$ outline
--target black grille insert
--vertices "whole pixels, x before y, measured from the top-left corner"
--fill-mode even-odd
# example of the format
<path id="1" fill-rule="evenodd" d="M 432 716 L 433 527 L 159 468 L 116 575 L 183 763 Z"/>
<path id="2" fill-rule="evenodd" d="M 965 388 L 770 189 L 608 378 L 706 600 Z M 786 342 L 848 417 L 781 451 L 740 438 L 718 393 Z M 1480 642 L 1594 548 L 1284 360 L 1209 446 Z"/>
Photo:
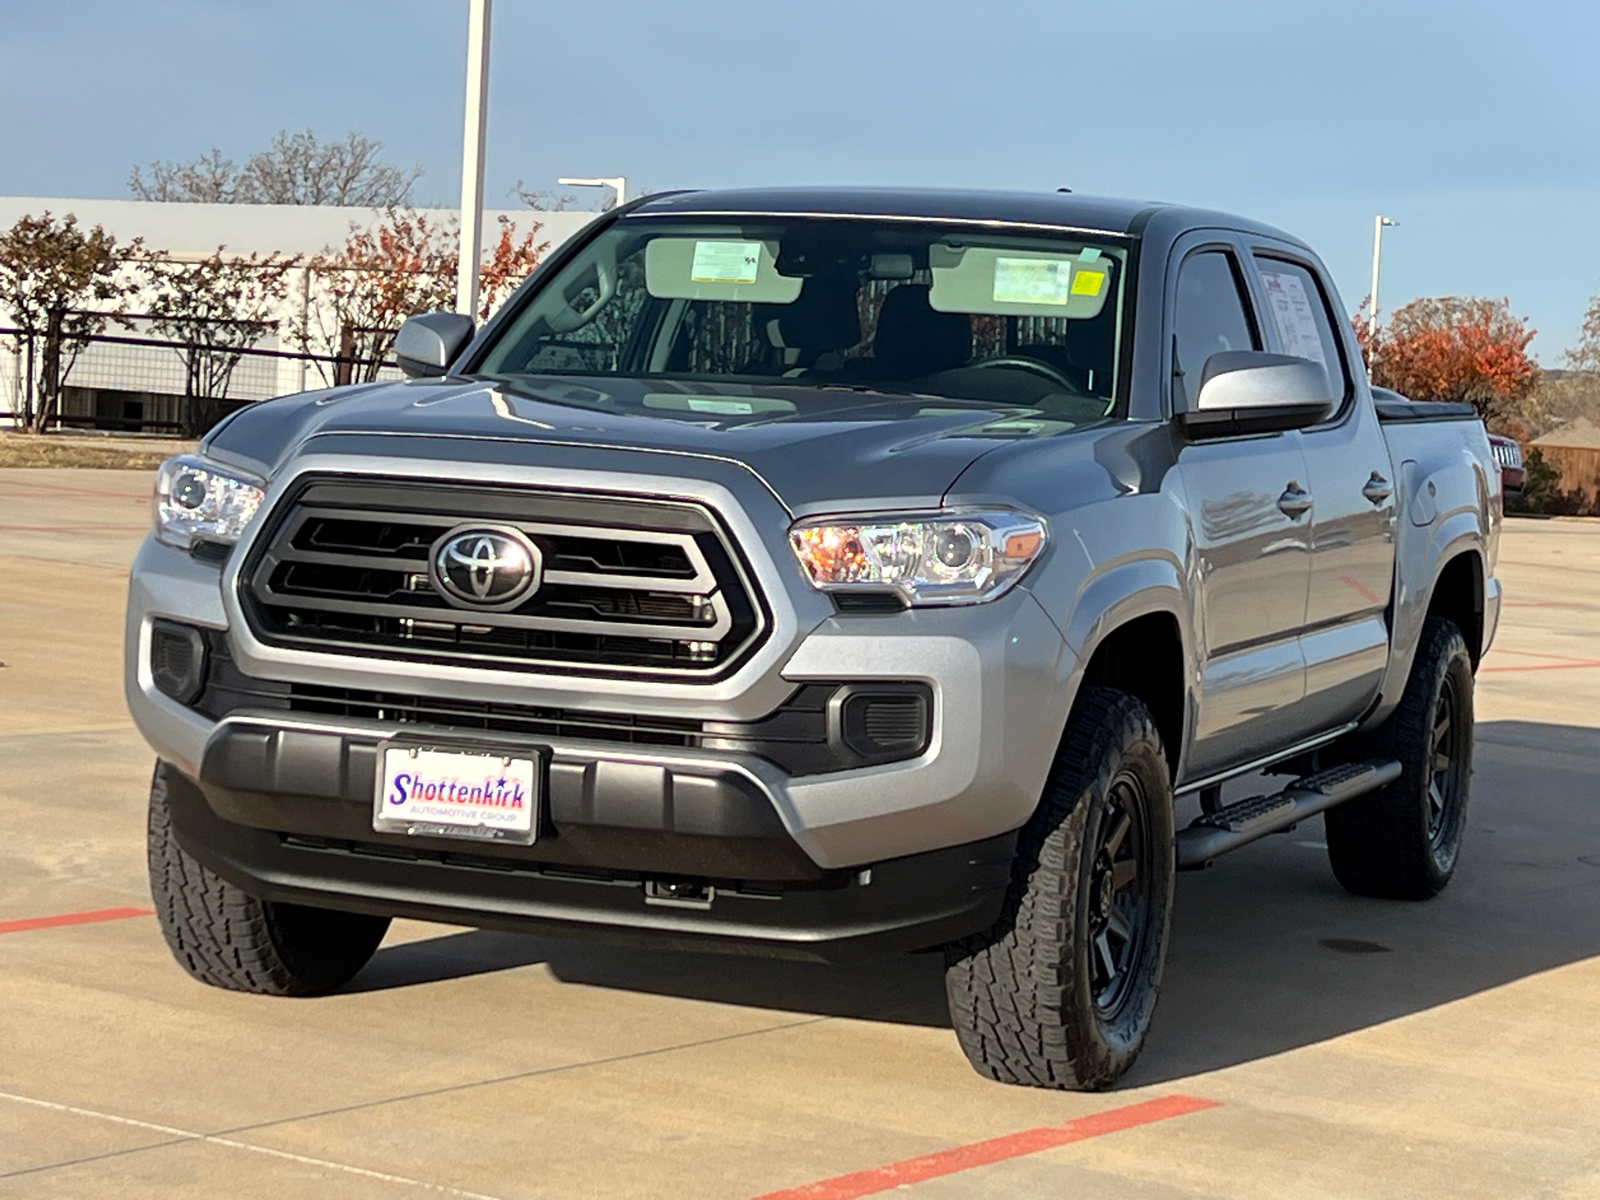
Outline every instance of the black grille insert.
<path id="1" fill-rule="evenodd" d="M 394 481 L 312 480 L 278 508 L 241 575 L 246 612 L 257 635 L 270 644 L 334 652 L 561 672 L 617 675 L 665 673 L 710 679 L 725 673 L 759 644 L 768 623 L 761 601 L 727 536 L 711 513 L 693 504 L 495 487 L 464 487 Z M 543 562 L 541 583 L 523 603 L 508 612 L 482 611 L 455 603 L 435 589 L 428 568 L 434 547 L 451 531 L 479 524 L 515 528 L 537 546 Z"/>

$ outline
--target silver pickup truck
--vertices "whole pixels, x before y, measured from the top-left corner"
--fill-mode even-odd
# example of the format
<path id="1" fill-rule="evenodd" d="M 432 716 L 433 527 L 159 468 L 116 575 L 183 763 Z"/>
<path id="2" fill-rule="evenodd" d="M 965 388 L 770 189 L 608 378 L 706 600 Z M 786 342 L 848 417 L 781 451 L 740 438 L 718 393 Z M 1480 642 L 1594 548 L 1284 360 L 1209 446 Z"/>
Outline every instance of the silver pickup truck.
<path id="1" fill-rule="evenodd" d="M 245 408 L 159 472 L 154 529 L 132 569 L 126 660 L 129 706 L 158 757 L 148 824 L 152 888 L 169 945 L 191 975 L 219 987 L 283 995 L 326 993 L 361 970 L 395 917 L 815 959 L 943 946 L 953 1026 L 974 1067 L 999 1081 L 1060 1088 L 1106 1088 L 1131 1065 L 1150 1026 L 1169 936 L 1175 874 L 1323 812 L 1333 873 L 1357 895 L 1424 900 L 1451 880 L 1462 839 L 1471 769 L 1474 671 L 1497 625 L 1500 482 L 1484 431 L 1467 407 L 1375 401 L 1326 269 L 1287 234 L 1218 212 L 1063 195 L 775 189 L 661 194 L 608 213 L 551 256 L 481 331 L 452 313 L 413 317 L 396 341 L 406 380 L 291 396 Z M 1265 773 L 1289 782 L 1225 805 L 1224 782 Z"/>

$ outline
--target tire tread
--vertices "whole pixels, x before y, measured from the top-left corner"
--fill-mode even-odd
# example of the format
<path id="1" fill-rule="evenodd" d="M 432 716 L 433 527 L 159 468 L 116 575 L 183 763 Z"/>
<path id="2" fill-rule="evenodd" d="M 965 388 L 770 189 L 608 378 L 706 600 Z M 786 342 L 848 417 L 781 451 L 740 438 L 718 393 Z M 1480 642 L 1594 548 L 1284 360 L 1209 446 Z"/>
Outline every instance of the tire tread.
<path id="1" fill-rule="evenodd" d="M 1110 1086 L 1132 1064 L 1144 1036 L 1141 1026 L 1130 1050 L 1108 1056 L 1095 1039 L 1082 1036 L 1082 1022 L 1096 1018 L 1081 1011 L 1078 980 L 1071 964 L 1078 898 L 1077 876 L 1086 825 L 1080 818 L 1086 795 L 1107 793 L 1119 762 L 1132 746 L 1152 747 L 1166 775 L 1159 734 L 1147 709 L 1134 697 L 1113 689 L 1090 687 L 1080 694 L 1038 809 L 1019 835 L 1015 870 L 1002 917 L 993 929 L 948 947 L 946 981 L 952 1021 L 963 1049 L 977 1072 L 997 1081 L 1045 1088 L 1098 1090 Z M 1144 1024 L 1157 996 L 1170 911 L 1171 871 L 1167 870 L 1165 903 L 1161 906 L 1157 950 L 1140 966 L 1145 976 L 1133 985 L 1148 990 Z M 1169 823 L 1172 799 L 1168 793 L 1152 798 L 1153 806 L 1165 805 Z"/>

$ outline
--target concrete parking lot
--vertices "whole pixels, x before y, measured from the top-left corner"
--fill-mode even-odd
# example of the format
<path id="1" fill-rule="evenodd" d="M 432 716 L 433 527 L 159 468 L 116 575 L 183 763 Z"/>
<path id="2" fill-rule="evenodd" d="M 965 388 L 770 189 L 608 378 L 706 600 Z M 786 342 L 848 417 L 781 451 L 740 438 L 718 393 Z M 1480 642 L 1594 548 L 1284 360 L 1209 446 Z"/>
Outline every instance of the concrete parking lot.
<path id="1" fill-rule="evenodd" d="M 968 1068 L 947 1025 L 938 958 L 914 955 L 847 969 L 632 950 L 398 922 L 375 960 L 341 995 L 303 1002 L 233 995 L 192 983 L 171 960 L 147 907 L 143 826 L 151 759 L 121 704 L 121 616 L 127 566 L 147 524 L 147 472 L 0 469 L 0 1197 L 759 1196 L 839 1198 L 897 1187 L 914 1196 L 1600 1197 L 1600 522 L 1512 520 L 1503 541 L 1504 623 L 1479 677 L 1477 774 L 1463 866 L 1446 894 L 1419 906 L 1354 899 L 1331 878 L 1316 821 L 1179 880 L 1174 942 L 1153 1039 L 1123 1087 L 1101 1096 L 1037 1092 L 986 1083 Z"/>

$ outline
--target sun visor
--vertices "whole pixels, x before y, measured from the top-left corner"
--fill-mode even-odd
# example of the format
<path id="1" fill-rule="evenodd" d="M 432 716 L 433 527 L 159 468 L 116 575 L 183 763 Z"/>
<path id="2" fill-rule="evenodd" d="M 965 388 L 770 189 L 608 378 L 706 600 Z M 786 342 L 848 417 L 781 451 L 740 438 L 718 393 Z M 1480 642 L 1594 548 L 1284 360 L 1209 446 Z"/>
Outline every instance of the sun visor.
<path id="1" fill-rule="evenodd" d="M 646 289 L 653 298 L 668 299 L 735 301 L 769 304 L 787 304 L 796 301 L 804 284 L 802 278 L 780 275 L 775 266 L 776 241 L 658 237 L 648 243 L 645 258 Z"/>
<path id="2" fill-rule="evenodd" d="M 1112 274 L 1119 263 L 1094 247 L 1080 252 L 1055 252 L 983 246 L 963 246 L 940 242 L 928 247 L 932 282 L 929 300 L 933 310 L 953 313 L 1091 319 L 1100 313 L 1111 290 Z"/>

